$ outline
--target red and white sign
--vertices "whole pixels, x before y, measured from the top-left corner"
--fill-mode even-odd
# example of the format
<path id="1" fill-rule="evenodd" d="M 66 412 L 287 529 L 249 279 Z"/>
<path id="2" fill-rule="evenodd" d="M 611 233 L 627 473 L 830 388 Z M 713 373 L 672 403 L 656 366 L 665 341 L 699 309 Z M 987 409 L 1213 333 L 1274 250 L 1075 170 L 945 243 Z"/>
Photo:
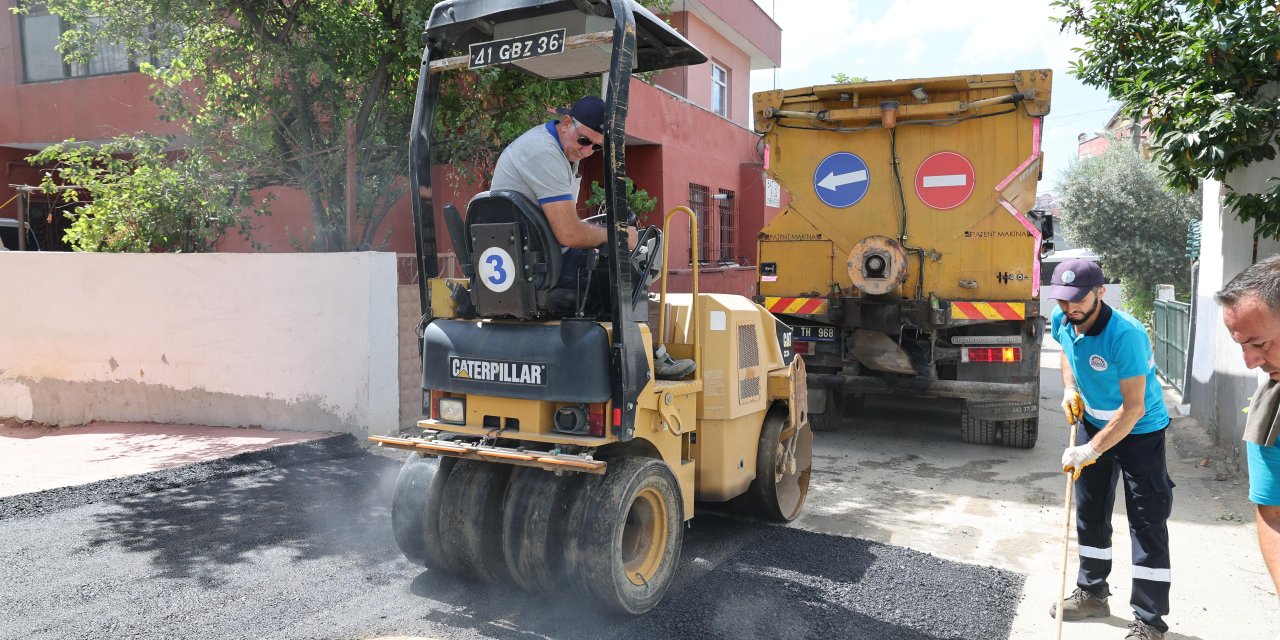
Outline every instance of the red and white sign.
<path id="1" fill-rule="evenodd" d="M 955 152 L 943 151 L 931 155 L 920 164 L 915 176 L 915 191 L 920 200 L 930 207 L 942 210 L 952 209 L 964 203 L 972 194 L 975 184 L 975 171 L 968 159 Z"/>

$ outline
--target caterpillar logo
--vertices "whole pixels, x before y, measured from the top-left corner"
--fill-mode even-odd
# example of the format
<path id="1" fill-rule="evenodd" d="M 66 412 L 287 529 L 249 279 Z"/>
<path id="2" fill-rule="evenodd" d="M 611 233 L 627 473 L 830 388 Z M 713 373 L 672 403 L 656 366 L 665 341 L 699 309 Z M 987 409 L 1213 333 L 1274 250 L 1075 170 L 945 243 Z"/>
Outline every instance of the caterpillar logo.
<path id="1" fill-rule="evenodd" d="M 536 363 L 526 363 L 506 361 L 468 359 L 450 356 L 450 376 L 455 379 L 539 386 L 545 386 L 547 365 Z"/>

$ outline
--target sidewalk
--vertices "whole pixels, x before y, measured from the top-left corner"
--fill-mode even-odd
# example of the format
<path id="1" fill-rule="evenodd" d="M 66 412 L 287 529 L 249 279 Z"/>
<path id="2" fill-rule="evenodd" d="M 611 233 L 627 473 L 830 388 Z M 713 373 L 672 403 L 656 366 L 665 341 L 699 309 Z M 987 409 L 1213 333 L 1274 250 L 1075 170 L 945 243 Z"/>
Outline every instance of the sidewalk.
<path id="1" fill-rule="evenodd" d="M 56 428 L 18 423 L 12 420 L 0 421 L 0 498 L 146 473 L 284 445 L 306 442 L 335 435 L 331 433 L 284 431 L 274 431 L 258 428 L 241 428 L 143 423 L 96 422 L 81 426 Z"/>

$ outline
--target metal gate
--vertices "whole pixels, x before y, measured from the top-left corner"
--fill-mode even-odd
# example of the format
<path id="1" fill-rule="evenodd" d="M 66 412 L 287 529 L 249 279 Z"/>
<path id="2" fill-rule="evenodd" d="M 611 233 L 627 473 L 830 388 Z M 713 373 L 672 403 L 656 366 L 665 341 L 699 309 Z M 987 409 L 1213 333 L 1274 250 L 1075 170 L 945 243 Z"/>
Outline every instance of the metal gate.
<path id="1" fill-rule="evenodd" d="M 1186 372 L 1186 362 L 1188 347 L 1190 304 L 1169 300 L 1155 300 L 1154 320 L 1155 338 L 1154 352 L 1158 374 L 1180 392 L 1184 391 Z"/>

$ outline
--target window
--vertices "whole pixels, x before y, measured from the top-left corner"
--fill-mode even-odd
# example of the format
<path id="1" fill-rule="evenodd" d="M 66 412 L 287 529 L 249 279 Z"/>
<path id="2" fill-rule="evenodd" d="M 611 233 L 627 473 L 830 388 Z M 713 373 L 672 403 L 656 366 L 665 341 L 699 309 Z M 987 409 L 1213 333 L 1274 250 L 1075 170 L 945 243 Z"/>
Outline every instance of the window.
<path id="1" fill-rule="evenodd" d="M 689 208 L 694 212 L 698 225 L 698 243 L 696 260 L 700 262 L 712 260 L 711 252 L 715 244 L 712 238 L 713 221 L 709 210 L 710 196 L 708 187 L 691 183 L 689 187 Z M 690 259 L 691 265 L 695 257 L 691 255 Z"/>
<path id="2" fill-rule="evenodd" d="M 717 197 L 718 207 L 719 237 L 718 258 L 721 262 L 734 260 L 736 253 L 735 221 L 736 215 L 736 197 L 732 190 L 720 189 Z"/>
<path id="3" fill-rule="evenodd" d="M 728 83 L 729 79 L 727 70 L 715 63 L 711 63 L 712 80 L 711 95 L 711 110 L 717 114 L 725 117 L 729 117 L 728 106 Z"/>
<path id="4" fill-rule="evenodd" d="M 22 50 L 25 82 L 34 82 L 131 71 L 137 68 L 124 46 L 111 45 L 101 40 L 96 45 L 93 58 L 86 63 L 66 63 L 56 48 L 62 33 L 66 30 L 66 26 L 58 16 L 50 14 L 46 6 L 41 3 L 32 5 L 29 12 L 21 17 Z"/>

